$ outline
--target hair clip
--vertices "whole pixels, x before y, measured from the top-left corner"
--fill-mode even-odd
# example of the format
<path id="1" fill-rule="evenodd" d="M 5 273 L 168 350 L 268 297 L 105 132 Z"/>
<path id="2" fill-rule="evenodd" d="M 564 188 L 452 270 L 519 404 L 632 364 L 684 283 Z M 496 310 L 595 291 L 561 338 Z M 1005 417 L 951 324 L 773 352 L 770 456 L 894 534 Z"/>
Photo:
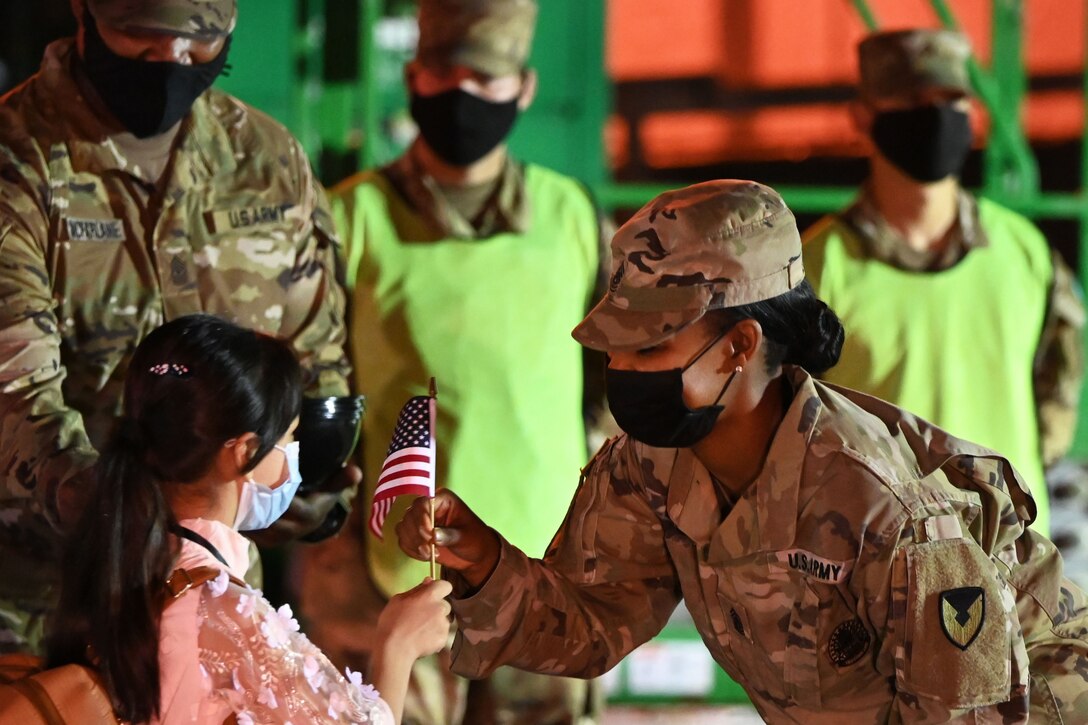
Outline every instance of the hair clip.
<path id="1" fill-rule="evenodd" d="M 188 366 L 182 364 L 164 363 L 160 363 L 150 367 L 149 372 L 159 376 L 163 376 L 169 374 L 175 377 L 184 378 L 191 376 L 191 372 Z"/>

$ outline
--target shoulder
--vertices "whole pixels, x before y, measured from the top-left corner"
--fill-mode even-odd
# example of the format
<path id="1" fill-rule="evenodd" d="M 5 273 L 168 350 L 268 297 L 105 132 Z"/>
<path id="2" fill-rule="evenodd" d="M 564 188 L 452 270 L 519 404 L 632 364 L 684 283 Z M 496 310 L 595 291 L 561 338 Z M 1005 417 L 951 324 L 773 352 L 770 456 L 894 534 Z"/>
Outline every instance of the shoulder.
<path id="1" fill-rule="evenodd" d="M 330 188 L 329 193 L 330 200 L 334 205 L 338 204 L 346 207 L 363 206 L 377 202 L 386 203 L 393 193 L 392 187 L 381 169 L 368 169 L 357 173 L 339 182 Z"/>
<path id="2" fill-rule="evenodd" d="M 868 497 L 886 497 L 904 510 L 911 509 L 912 484 L 925 478 L 944 460 L 931 452 L 928 444 L 937 430 L 928 423 L 889 403 L 862 393 L 813 380 L 820 408 L 809 441 L 804 463 L 805 475 L 821 487 L 841 491 L 844 495 L 861 497 L 864 491 Z M 860 486 L 854 494 L 850 492 L 856 481 Z"/>
<path id="3" fill-rule="evenodd" d="M 550 199 L 584 214 L 596 216 L 596 204 L 588 187 L 578 180 L 546 167 L 531 163 L 525 163 L 524 168 L 526 185 L 535 203 Z"/>
<path id="4" fill-rule="evenodd" d="M 239 166 L 252 165 L 269 167 L 274 170 L 289 169 L 296 173 L 303 172 L 309 175 L 309 163 L 301 144 L 284 125 L 267 114 L 231 95 L 214 88 L 207 91 L 194 105 L 194 112 L 204 112 L 225 134 Z"/>
<path id="5" fill-rule="evenodd" d="M 1026 217 L 985 197 L 978 197 L 977 201 L 979 224 L 985 233 L 990 244 L 998 248 L 1007 248 L 1011 251 L 1024 255 L 1027 261 L 1042 270 L 1049 272 L 1051 268 L 1051 254 L 1050 247 L 1045 237 L 1035 224 Z"/>
<path id="6" fill-rule="evenodd" d="M 838 214 L 828 214 L 819 219 L 806 229 L 802 235 L 803 250 L 807 255 L 810 251 L 822 248 L 830 241 L 844 234 L 847 228 Z"/>

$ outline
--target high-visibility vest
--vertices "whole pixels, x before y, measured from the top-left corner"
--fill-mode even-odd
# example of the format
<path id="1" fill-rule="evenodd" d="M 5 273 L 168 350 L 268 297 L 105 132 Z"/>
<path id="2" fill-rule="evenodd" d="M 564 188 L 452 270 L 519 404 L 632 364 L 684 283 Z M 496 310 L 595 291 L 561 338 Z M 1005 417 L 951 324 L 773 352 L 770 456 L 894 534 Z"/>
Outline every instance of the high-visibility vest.
<path id="1" fill-rule="evenodd" d="M 377 476 L 387 450 L 399 410 L 411 395 L 426 394 L 429 377 L 437 377 L 437 457 L 439 486 L 454 490 L 483 520 L 528 554 L 541 557 L 567 511 L 588 453 L 583 419 L 582 350 L 570 334 L 587 309 L 598 267 L 599 229 L 597 214 L 585 190 L 574 180 L 531 164 L 525 170 L 526 195 L 532 214 L 528 233 L 502 233 L 483 239 L 436 239 L 436 233 L 377 172 L 362 174 L 353 185 L 336 189 L 332 202 L 348 260 L 350 340 L 356 388 L 368 398 L 364 423 L 365 501 L 356 504 L 367 511 Z M 390 513 L 383 542 L 370 536 L 367 547 L 373 580 L 388 595 L 417 585 L 429 568 L 402 555 L 392 530 L 412 497 L 400 497 Z"/>
<path id="2" fill-rule="evenodd" d="M 1049 509 L 1041 455 L 1039 429 L 1033 387 L 1033 364 L 1046 314 L 1053 269 L 1050 250 L 1043 235 L 1025 218 L 985 199 L 979 199 L 979 221 L 989 243 L 974 249 L 950 269 L 933 272 L 906 271 L 868 256 L 856 232 L 835 216 L 825 218 L 808 232 L 803 250 L 807 274 L 817 293 L 842 319 L 847 334 L 839 364 L 823 376 L 828 381 L 866 392 L 898 405 L 960 437 L 1004 453 L 1029 483 L 1040 512 L 1033 527 L 1045 534 L 1048 529 Z"/>

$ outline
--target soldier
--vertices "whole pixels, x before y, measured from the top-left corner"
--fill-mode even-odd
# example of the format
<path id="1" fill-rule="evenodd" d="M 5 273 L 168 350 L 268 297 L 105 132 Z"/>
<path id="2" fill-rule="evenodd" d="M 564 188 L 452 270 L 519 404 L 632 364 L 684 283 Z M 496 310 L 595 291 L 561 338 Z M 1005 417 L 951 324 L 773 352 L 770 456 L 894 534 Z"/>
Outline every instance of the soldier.
<path id="1" fill-rule="evenodd" d="M 860 99 L 853 107 L 856 127 L 872 141 L 870 176 L 856 201 L 843 212 L 824 218 L 805 234 L 804 255 L 814 290 L 840 315 L 848 335 L 840 362 L 825 379 L 892 401 L 955 434 L 1003 452 L 1027 479 L 1040 511 L 1034 526 L 1046 534 L 1050 515 L 1043 469 L 1065 454 L 1071 445 L 1083 372 L 1082 333 L 1084 312 L 1072 273 L 1030 221 L 989 200 L 975 197 L 960 186 L 959 173 L 971 145 L 966 62 L 970 50 L 963 35 L 946 30 L 908 30 L 871 35 L 859 45 Z"/>
<path id="2" fill-rule="evenodd" d="M 48 46 L 39 73 L 0 100 L 0 415 L 0 651 L 38 649 L 42 619 L 52 605 L 60 533 L 82 511 L 92 464 L 119 414 L 122 385 L 128 362 L 139 341 L 164 321 L 202 310 L 289 341 L 307 369 L 311 394 L 347 394 L 342 292 L 334 279 L 335 239 L 327 206 L 298 142 L 269 117 L 210 87 L 225 64 L 236 17 L 235 0 L 73 0 L 80 34 Z M 293 505 L 292 518 L 271 539 L 304 533 L 320 523 L 340 496 L 326 495 Z"/>
<path id="3" fill-rule="evenodd" d="M 351 177 L 332 191 L 333 214 L 345 243 L 351 310 L 350 350 L 359 388 L 369 399 L 363 445 L 368 503 L 400 408 L 411 395 L 424 393 L 430 375 L 438 379 L 438 484 L 459 493 L 505 528 L 523 549 L 541 555 L 564 514 L 573 483 L 569 476 L 588 460 L 583 404 L 583 354 L 567 334 L 591 305 L 602 256 L 598 214 L 586 192 L 576 181 L 537 165 L 520 163 L 507 153 L 506 140 L 519 114 L 532 104 L 538 76 L 527 64 L 537 11 L 536 0 L 424 0 L 419 4 L 419 52 L 406 69 L 406 81 L 420 134 L 409 150 L 392 164 Z M 365 669 L 372 629 L 385 598 L 417 585 L 428 569 L 401 554 L 392 536 L 379 541 L 357 520 L 355 531 L 305 553 L 303 611 L 312 637 L 336 661 Z M 504 668 L 486 682 L 470 683 L 451 676 L 443 660 L 417 664 L 405 720 L 411 723 L 576 723 L 587 709 L 587 683 L 546 678 Z M 398 519 L 408 502 L 402 502 L 391 515 Z"/>
<path id="4" fill-rule="evenodd" d="M 434 540 L 454 590 L 453 610 L 460 628 L 453 649 L 455 670 L 470 677 L 485 675 L 501 664 L 572 676 L 597 676 L 658 632 L 682 599 L 715 660 L 743 687 L 766 720 L 810 723 L 946 721 L 958 717 L 999 722 L 1085 722 L 1088 716 L 1088 598 L 1062 576 L 1062 561 L 1050 541 L 1028 528 L 1036 508 L 1019 474 L 1000 454 L 947 434 L 902 409 L 864 394 L 817 381 L 810 375 L 834 366 L 844 339 L 842 325 L 806 282 L 794 217 L 774 191 L 751 181 L 714 181 L 662 194 L 622 226 L 612 242 L 613 273 L 609 292 L 573 333 L 582 344 L 608 352 L 607 399 L 624 434 L 604 445 L 587 468 L 565 521 L 543 560 L 531 559 L 483 522 L 454 493 L 439 491 L 434 530 L 425 501 L 417 501 L 397 528 L 401 547 L 418 559 Z"/>

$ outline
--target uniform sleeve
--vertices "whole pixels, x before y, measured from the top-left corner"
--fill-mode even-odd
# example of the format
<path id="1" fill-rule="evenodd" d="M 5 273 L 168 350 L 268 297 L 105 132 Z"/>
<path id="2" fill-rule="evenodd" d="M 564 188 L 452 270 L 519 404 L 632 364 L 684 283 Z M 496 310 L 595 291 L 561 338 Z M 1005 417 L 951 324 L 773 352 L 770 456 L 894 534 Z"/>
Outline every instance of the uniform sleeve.
<path id="1" fill-rule="evenodd" d="M 339 241 L 334 228 L 325 192 L 316 181 L 301 149 L 296 147 L 295 154 L 299 172 L 303 230 L 297 262 L 291 283 L 283 330 L 299 357 L 306 375 L 306 394 L 316 396 L 348 395 L 349 391 L 348 377 L 351 371 L 343 348 L 346 341 L 345 300 L 342 276 L 338 258 Z"/>
<path id="2" fill-rule="evenodd" d="M 1029 662 L 1017 607 L 1017 593 L 1009 578 L 1006 560 L 1010 558 L 1019 515 L 1006 485 L 1023 485 L 1003 478 L 1013 470 L 1000 460 L 968 459 L 962 469 L 949 464 L 944 469 L 956 487 L 978 493 L 960 505 L 936 502 L 906 520 L 894 521 L 878 534 L 868 534 L 855 576 L 860 589 L 859 600 L 867 603 L 867 618 L 881 641 L 876 651 L 876 667 L 893 686 L 892 720 L 905 722 L 994 721 L 1024 721 L 1028 713 Z"/>
<path id="3" fill-rule="evenodd" d="M 287 605 L 276 611 L 257 591 L 214 581 L 204 586 L 200 608 L 199 660 L 212 700 L 227 703 L 241 725 L 294 722 L 321 725 L 355 723 L 394 724 L 392 712 L 373 687 L 362 684 L 359 674 L 348 671 L 339 673 L 320 650 L 298 631 L 298 625 Z"/>
<path id="4" fill-rule="evenodd" d="M 1056 251 L 1052 254 L 1054 273 L 1047 313 L 1034 364 L 1033 379 L 1043 461 L 1046 466 L 1054 464 L 1069 451 L 1076 428 L 1079 398 L 1084 375 L 1083 333 L 1085 321 L 1082 291 L 1073 273 Z"/>
<path id="5" fill-rule="evenodd" d="M 82 504 L 85 477 L 75 475 L 90 467 L 97 455 L 91 446 L 80 414 L 65 404 L 61 385 L 65 375 L 46 250 L 49 244 L 46 218 L 29 180 L 11 163 L 0 159 L 0 440 L 4 441 L 0 449 L 0 495 L 9 499 L 31 499 L 30 505 L 41 512 L 53 527 L 60 527 L 62 509 L 66 520 Z"/>
<path id="6" fill-rule="evenodd" d="M 506 664 L 538 673 L 589 678 L 605 673 L 631 651 L 658 633 L 680 600 L 676 572 L 667 553 L 661 521 L 650 507 L 639 483 L 622 472 L 624 466 L 617 466 L 613 442 L 598 454 L 578 490 L 566 518 L 543 560 L 532 559 L 503 540 L 500 561 L 488 581 L 473 595 L 452 600 L 459 627 L 453 647 L 453 671 L 477 679 Z"/>

